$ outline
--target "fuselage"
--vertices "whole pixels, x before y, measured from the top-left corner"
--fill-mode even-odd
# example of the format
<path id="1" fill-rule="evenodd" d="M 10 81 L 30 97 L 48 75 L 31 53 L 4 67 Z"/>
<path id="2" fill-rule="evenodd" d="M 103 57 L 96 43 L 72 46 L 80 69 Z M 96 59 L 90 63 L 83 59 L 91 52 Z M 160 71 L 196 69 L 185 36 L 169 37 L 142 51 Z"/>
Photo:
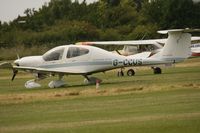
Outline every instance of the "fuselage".
<path id="1" fill-rule="evenodd" d="M 200 56 L 200 43 L 196 44 L 193 44 L 191 48 L 192 56 Z"/>
<path id="2" fill-rule="evenodd" d="M 14 63 L 18 66 L 25 67 L 32 67 L 44 70 L 60 72 L 74 74 L 92 74 L 92 73 L 104 71 L 122 67 L 138 66 L 147 65 L 161 64 L 166 63 L 174 63 L 180 60 L 177 57 L 177 60 L 167 58 L 165 59 L 154 58 L 150 58 L 150 53 L 145 54 L 145 58 L 144 56 L 131 55 L 133 56 L 125 56 L 110 52 L 103 49 L 91 46 L 75 45 L 66 45 L 64 46 L 59 46 L 52 49 L 45 53 L 44 55 L 40 56 L 34 56 L 24 57 L 15 61 Z"/>

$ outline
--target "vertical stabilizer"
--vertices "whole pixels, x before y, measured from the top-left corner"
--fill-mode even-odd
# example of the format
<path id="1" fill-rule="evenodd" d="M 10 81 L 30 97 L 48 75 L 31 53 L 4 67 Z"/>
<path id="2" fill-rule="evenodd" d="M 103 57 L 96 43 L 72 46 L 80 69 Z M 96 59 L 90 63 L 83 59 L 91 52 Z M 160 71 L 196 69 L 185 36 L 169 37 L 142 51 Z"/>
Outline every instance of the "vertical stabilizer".
<path id="1" fill-rule="evenodd" d="M 175 32 L 170 32 L 168 33 L 169 35 L 167 41 L 161 52 L 162 54 L 162 58 L 188 58 L 191 54 L 190 45 L 191 47 L 191 34 L 187 33 Z"/>
<path id="2" fill-rule="evenodd" d="M 173 60 L 175 62 L 181 61 L 191 56 L 191 52 L 190 48 L 191 44 L 191 34 L 189 33 L 185 33 L 188 31 L 184 29 L 177 29 L 177 30 L 159 31 L 159 33 L 164 34 L 168 33 L 168 38 L 164 46 L 160 52 L 152 56 L 152 58 L 159 58 L 165 60 Z M 191 29 L 190 32 L 192 32 Z"/>

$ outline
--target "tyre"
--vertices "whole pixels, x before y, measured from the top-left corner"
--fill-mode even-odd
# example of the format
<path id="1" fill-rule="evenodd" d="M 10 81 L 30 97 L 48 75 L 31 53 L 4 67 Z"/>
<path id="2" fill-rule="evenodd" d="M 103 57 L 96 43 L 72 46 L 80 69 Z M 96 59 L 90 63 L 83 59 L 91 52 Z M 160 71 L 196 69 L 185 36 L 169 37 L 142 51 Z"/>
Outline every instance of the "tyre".
<path id="1" fill-rule="evenodd" d="M 162 72 L 161 68 L 157 67 L 152 70 L 154 70 L 154 74 L 161 74 Z"/>
<path id="2" fill-rule="evenodd" d="M 134 76 L 135 74 L 134 70 L 133 69 L 129 69 L 127 72 L 127 76 Z"/>

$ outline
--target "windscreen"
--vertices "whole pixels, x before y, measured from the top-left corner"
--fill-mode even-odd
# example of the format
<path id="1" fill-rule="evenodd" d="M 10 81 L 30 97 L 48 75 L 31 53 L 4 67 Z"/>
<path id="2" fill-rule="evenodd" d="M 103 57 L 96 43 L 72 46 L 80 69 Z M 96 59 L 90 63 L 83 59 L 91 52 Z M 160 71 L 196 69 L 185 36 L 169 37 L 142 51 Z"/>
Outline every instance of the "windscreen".
<path id="1" fill-rule="evenodd" d="M 55 48 L 47 52 L 43 55 L 43 59 L 46 61 L 50 61 L 61 60 L 63 55 L 64 50 L 63 46 L 62 48 Z"/>

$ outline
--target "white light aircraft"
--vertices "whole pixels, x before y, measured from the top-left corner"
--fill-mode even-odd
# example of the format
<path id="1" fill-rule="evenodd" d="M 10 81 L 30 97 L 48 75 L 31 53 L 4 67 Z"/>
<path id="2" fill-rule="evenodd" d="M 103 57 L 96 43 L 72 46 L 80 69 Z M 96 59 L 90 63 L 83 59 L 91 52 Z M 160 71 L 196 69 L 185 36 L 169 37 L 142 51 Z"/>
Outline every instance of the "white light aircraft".
<path id="1" fill-rule="evenodd" d="M 191 46 L 192 56 L 200 56 L 200 43 L 195 43 L 197 44 L 194 44 Z M 200 39 L 199 38 L 199 40 L 200 40 Z"/>
<path id="2" fill-rule="evenodd" d="M 177 30 L 173 30 L 159 31 L 159 33 L 166 34 L 168 33 L 169 36 L 163 48 L 158 52 L 154 54 L 150 52 L 144 52 L 129 56 L 125 56 L 110 52 L 93 46 L 73 45 L 58 46 L 50 50 L 41 56 L 33 56 L 25 57 L 15 60 L 13 65 L 10 63 L 4 63 L 0 64 L 1 68 L 10 66 L 13 70 L 13 74 L 12 81 L 14 79 L 19 70 L 29 72 L 34 74 L 35 78 L 34 80 L 30 80 L 25 83 L 25 88 L 35 88 L 41 86 L 37 81 L 45 78 L 52 75 L 58 75 L 59 79 L 49 83 L 49 88 L 56 88 L 65 85 L 65 83 L 62 79 L 64 75 L 81 75 L 87 79 L 88 83 L 95 83 L 101 81 L 101 80 L 95 77 L 91 77 L 92 73 L 104 72 L 113 69 L 125 67 L 136 66 L 141 66 L 161 64 L 175 63 L 183 61 L 188 58 L 191 54 L 190 48 L 191 42 L 191 34 L 188 32 L 198 31 L 196 30 L 181 29 Z"/>

